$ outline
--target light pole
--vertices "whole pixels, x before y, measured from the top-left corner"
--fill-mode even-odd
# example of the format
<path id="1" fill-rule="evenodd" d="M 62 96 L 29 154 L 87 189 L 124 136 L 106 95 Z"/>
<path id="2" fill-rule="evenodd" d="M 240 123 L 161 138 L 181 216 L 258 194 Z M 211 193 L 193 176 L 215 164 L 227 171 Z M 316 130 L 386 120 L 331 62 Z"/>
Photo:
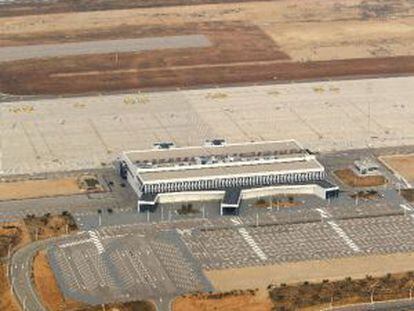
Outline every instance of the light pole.
<path id="1" fill-rule="evenodd" d="M 100 227 L 102 223 L 102 210 L 100 209 L 97 210 L 98 216 L 98 226 Z"/>

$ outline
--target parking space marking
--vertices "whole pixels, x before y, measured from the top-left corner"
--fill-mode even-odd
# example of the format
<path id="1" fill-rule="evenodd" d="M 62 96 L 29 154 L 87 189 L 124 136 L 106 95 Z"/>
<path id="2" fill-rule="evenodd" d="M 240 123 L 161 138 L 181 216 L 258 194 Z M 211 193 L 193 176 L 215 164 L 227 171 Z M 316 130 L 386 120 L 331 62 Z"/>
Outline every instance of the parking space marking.
<path id="1" fill-rule="evenodd" d="M 95 231 L 88 231 L 89 234 L 92 241 L 96 247 L 98 251 L 99 254 L 102 254 L 104 251 L 105 250 L 104 247 L 97 234 Z"/>
<path id="2" fill-rule="evenodd" d="M 262 261 L 266 261 L 268 259 L 264 252 L 263 252 L 251 236 L 245 228 L 242 228 L 238 229 L 238 231 L 243 238 L 255 253 Z"/>
<path id="3" fill-rule="evenodd" d="M 406 212 L 410 212 L 410 215 L 409 216 L 414 219 L 414 208 L 412 207 L 408 204 L 400 204 L 400 207 L 404 209 Z"/>
<path id="4" fill-rule="evenodd" d="M 91 239 L 84 239 L 82 240 L 61 244 L 60 243 L 59 248 L 65 248 L 74 246 L 84 244 L 89 242 L 93 242 L 93 240 Z"/>
<path id="5" fill-rule="evenodd" d="M 345 232 L 337 223 L 332 220 L 327 221 L 327 222 L 331 227 L 344 241 L 352 250 L 356 252 L 361 252 L 360 248 L 356 244 Z M 322 209 L 318 208 L 316 210 L 320 213 L 322 218 L 328 219 L 332 216 L 326 211 Z"/>

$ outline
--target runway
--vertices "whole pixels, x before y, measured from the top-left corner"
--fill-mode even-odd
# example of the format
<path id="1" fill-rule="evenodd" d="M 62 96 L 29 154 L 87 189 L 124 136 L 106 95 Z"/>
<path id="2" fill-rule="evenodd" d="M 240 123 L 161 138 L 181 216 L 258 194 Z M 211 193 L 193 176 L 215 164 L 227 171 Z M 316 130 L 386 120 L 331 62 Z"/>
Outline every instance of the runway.
<path id="1" fill-rule="evenodd" d="M 105 40 L 56 44 L 29 45 L 23 46 L 12 46 L 0 48 L 0 62 L 39 58 L 61 57 L 75 55 L 98 54 L 134 52 L 168 49 L 207 47 L 212 43 L 203 35 L 183 35 L 181 36 L 171 36 L 143 38 L 111 40 Z"/>

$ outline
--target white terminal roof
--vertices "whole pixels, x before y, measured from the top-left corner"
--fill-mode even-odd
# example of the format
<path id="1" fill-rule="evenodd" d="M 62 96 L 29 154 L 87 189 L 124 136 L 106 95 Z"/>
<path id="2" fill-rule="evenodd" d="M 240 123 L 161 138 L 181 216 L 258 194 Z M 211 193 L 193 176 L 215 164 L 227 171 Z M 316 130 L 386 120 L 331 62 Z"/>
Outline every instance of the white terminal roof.
<path id="1" fill-rule="evenodd" d="M 227 177 L 265 175 L 270 174 L 307 172 L 314 171 L 324 171 L 323 167 L 313 156 L 309 156 L 293 139 L 288 141 L 272 142 L 259 142 L 239 144 L 229 144 L 222 146 L 209 146 L 148 150 L 124 152 L 124 155 L 135 168 L 135 172 L 144 183 L 151 183 L 173 181 L 198 180 Z M 212 156 L 236 156 L 245 155 L 249 160 L 244 159 L 239 161 L 213 163 L 196 165 L 181 165 L 187 159 L 197 157 Z M 176 165 L 162 166 L 153 165 L 149 167 L 140 167 L 138 165 L 146 162 L 155 163 L 161 160 L 170 160 L 177 163 Z"/>
<path id="2" fill-rule="evenodd" d="M 157 149 L 145 150 L 127 151 L 123 153 L 132 163 L 141 162 L 152 162 L 155 160 L 166 159 L 164 160 L 173 159 L 181 159 L 197 157 L 217 155 L 218 156 L 247 154 L 255 152 L 256 153 L 272 152 L 281 153 L 289 151 L 291 153 L 300 153 L 304 150 L 295 140 L 288 140 L 286 141 L 257 142 L 234 144 L 228 144 L 221 146 L 206 146 L 186 147 L 166 149 Z"/>

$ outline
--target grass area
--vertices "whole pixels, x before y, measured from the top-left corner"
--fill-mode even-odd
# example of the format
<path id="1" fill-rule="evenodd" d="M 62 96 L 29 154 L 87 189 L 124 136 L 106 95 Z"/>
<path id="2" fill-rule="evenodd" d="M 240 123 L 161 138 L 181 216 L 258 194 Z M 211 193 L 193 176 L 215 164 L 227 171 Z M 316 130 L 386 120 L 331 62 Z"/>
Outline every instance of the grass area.
<path id="1" fill-rule="evenodd" d="M 24 220 L 24 222 L 33 241 L 34 240 L 40 240 L 72 233 L 77 231 L 77 227 L 72 215 L 64 211 L 61 215 L 52 215 L 48 213 L 40 217 L 36 217 L 33 215 L 28 215 Z"/>
<path id="2" fill-rule="evenodd" d="M 356 174 L 350 169 L 341 169 L 334 172 L 337 177 L 345 184 L 352 187 L 371 187 L 384 185 L 387 181 L 385 177 L 380 175 L 370 176 L 360 176 Z"/>
<path id="3" fill-rule="evenodd" d="M 354 303 L 364 303 L 372 301 L 370 300 L 378 301 L 394 299 L 408 298 L 410 289 L 412 290 L 414 286 L 414 272 L 408 272 L 400 274 L 390 274 L 380 277 L 367 276 L 362 279 L 353 279 L 349 277 L 341 280 L 331 282 L 327 280 L 317 283 L 304 282 L 300 284 L 292 285 L 282 284 L 276 287 L 269 286 L 269 294 L 273 302 L 274 306 L 273 310 L 282 311 L 298 310 L 314 306 L 327 306 L 331 304 L 335 306 Z"/>

